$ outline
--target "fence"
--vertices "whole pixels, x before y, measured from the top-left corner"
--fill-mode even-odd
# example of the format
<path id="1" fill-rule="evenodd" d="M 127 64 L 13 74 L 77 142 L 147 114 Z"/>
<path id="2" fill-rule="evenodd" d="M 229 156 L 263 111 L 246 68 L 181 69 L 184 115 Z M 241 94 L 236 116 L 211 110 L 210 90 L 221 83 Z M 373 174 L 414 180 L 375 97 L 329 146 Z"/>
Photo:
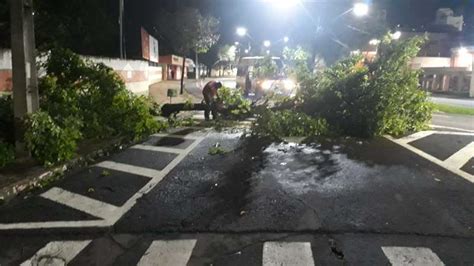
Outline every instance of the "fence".
<path id="1" fill-rule="evenodd" d="M 150 66 L 147 61 L 139 60 L 126 60 L 111 58 L 86 56 L 82 56 L 82 58 L 89 60 L 95 63 L 102 63 L 113 69 L 118 73 L 125 83 L 128 90 L 134 93 L 148 95 L 149 86 L 162 80 L 162 66 Z M 12 90 L 12 75 L 11 50 L 0 50 L 0 92 L 8 92 Z"/>

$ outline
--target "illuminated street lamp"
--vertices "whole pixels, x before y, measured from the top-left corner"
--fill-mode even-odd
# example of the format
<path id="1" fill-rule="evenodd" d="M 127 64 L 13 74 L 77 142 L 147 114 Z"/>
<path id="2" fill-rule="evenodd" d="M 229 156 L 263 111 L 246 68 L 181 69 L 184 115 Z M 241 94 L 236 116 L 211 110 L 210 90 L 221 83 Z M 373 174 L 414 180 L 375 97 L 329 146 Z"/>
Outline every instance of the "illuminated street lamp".
<path id="1" fill-rule="evenodd" d="M 369 5 L 365 3 L 361 3 L 359 2 L 354 4 L 353 9 L 352 9 L 354 14 L 359 17 L 366 16 L 369 12 Z"/>
<path id="2" fill-rule="evenodd" d="M 265 40 L 263 43 L 264 46 L 266 47 L 270 47 L 271 46 L 271 42 L 269 40 Z"/>
<path id="3" fill-rule="evenodd" d="M 238 27 L 236 30 L 236 34 L 239 36 L 243 37 L 247 35 L 247 29 L 243 27 Z"/>
<path id="4" fill-rule="evenodd" d="M 286 44 L 289 40 L 289 37 L 285 36 L 283 40 Z"/>
<path id="5" fill-rule="evenodd" d="M 380 42 L 381 41 L 377 39 L 373 39 L 369 41 L 369 44 L 375 46 L 379 44 Z"/>
<path id="6" fill-rule="evenodd" d="M 267 50 L 266 53 L 268 56 L 270 54 L 270 50 Z"/>
<path id="7" fill-rule="evenodd" d="M 246 49 L 244 51 L 245 54 L 248 54 L 250 52 L 248 51 L 250 50 Z"/>
<path id="8" fill-rule="evenodd" d="M 391 34 L 391 36 L 393 40 L 397 40 L 400 39 L 400 38 L 402 34 L 400 31 L 396 31 L 395 33 Z"/>
<path id="9" fill-rule="evenodd" d="M 239 42 L 237 41 L 233 44 L 236 46 L 240 45 L 239 44 Z"/>

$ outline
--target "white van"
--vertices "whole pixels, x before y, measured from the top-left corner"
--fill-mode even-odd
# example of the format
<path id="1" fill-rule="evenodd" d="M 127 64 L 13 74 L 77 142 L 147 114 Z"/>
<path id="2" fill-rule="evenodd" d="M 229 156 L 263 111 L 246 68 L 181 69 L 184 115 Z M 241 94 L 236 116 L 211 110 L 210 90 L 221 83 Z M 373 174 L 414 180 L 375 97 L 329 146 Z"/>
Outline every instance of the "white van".
<path id="1" fill-rule="evenodd" d="M 263 78 L 258 76 L 256 72 L 257 68 L 266 58 L 262 56 L 255 56 L 253 57 L 242 57 L 239 61 L 238 65 L 236 82 L 237 84 L 237 88 L 242 90 L 246 96 L 255 96 L 260 97 L 270 92 L 290 96 L 295 95 L 297 86 L 295 82 L 287 78 L 283 70 L 284 69 L 282 60 L 278 57 L 270 57 L 276 67 L 276 73 L 270 76 Z"/>

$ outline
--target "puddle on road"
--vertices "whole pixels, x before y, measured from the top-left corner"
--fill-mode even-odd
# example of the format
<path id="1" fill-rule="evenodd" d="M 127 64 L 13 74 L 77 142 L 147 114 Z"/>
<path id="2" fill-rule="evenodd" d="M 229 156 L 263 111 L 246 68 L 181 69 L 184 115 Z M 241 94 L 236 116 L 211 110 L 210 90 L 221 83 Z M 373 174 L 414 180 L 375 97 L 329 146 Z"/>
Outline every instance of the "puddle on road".
<path id="1" fill-rule="evenodd" d="M 374 176 L 379 170 L 377 166 L 369 167 L 364 163 L 359 162 L 349 159 L 347 155 L 341 152 L 341 146 L 335 145 L 307 144 L 281 143 L 269 145 L 263 152 L 264 162 L 264 168 L 257 172 L 256 176 L 264 179 L 271 178 L 275 179 L 284 190 L 298 195 L 304 194 L 312 191 L 321 192 L 339 192 L 343 190 L 358 188 L 371 180 L 366 177 Z"/>

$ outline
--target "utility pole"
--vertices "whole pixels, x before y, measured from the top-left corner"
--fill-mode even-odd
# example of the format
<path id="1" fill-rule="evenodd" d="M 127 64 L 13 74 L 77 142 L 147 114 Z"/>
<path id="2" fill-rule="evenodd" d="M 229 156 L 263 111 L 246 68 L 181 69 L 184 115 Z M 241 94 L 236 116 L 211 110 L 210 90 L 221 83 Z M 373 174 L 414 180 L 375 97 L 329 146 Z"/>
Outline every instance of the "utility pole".
<path id="1" fill-rule="evenodd" d="M 19 156 L 27 155 L 24 143 L 24 132 L 23 119 L 26 114 L 34 112 L 39 109 L 39 103 L 38 86 L 36 64 L 36 55 L 34 31 L 33 5 L 32 0 L 10 0 L 11 28 L 12 64 L 13 73 L 12 75 L 13 81 L 13 94 L 14 108 L 15 130 L 16 151 Z"/>
<path id="2" fill-rule="evenodd" d="M 124 4 L 124 0 L 119 0 L 119 17 L 120 35 L 120 58 L 123 59 L 124 57 L 123 40 L 123 22 Z"/>

